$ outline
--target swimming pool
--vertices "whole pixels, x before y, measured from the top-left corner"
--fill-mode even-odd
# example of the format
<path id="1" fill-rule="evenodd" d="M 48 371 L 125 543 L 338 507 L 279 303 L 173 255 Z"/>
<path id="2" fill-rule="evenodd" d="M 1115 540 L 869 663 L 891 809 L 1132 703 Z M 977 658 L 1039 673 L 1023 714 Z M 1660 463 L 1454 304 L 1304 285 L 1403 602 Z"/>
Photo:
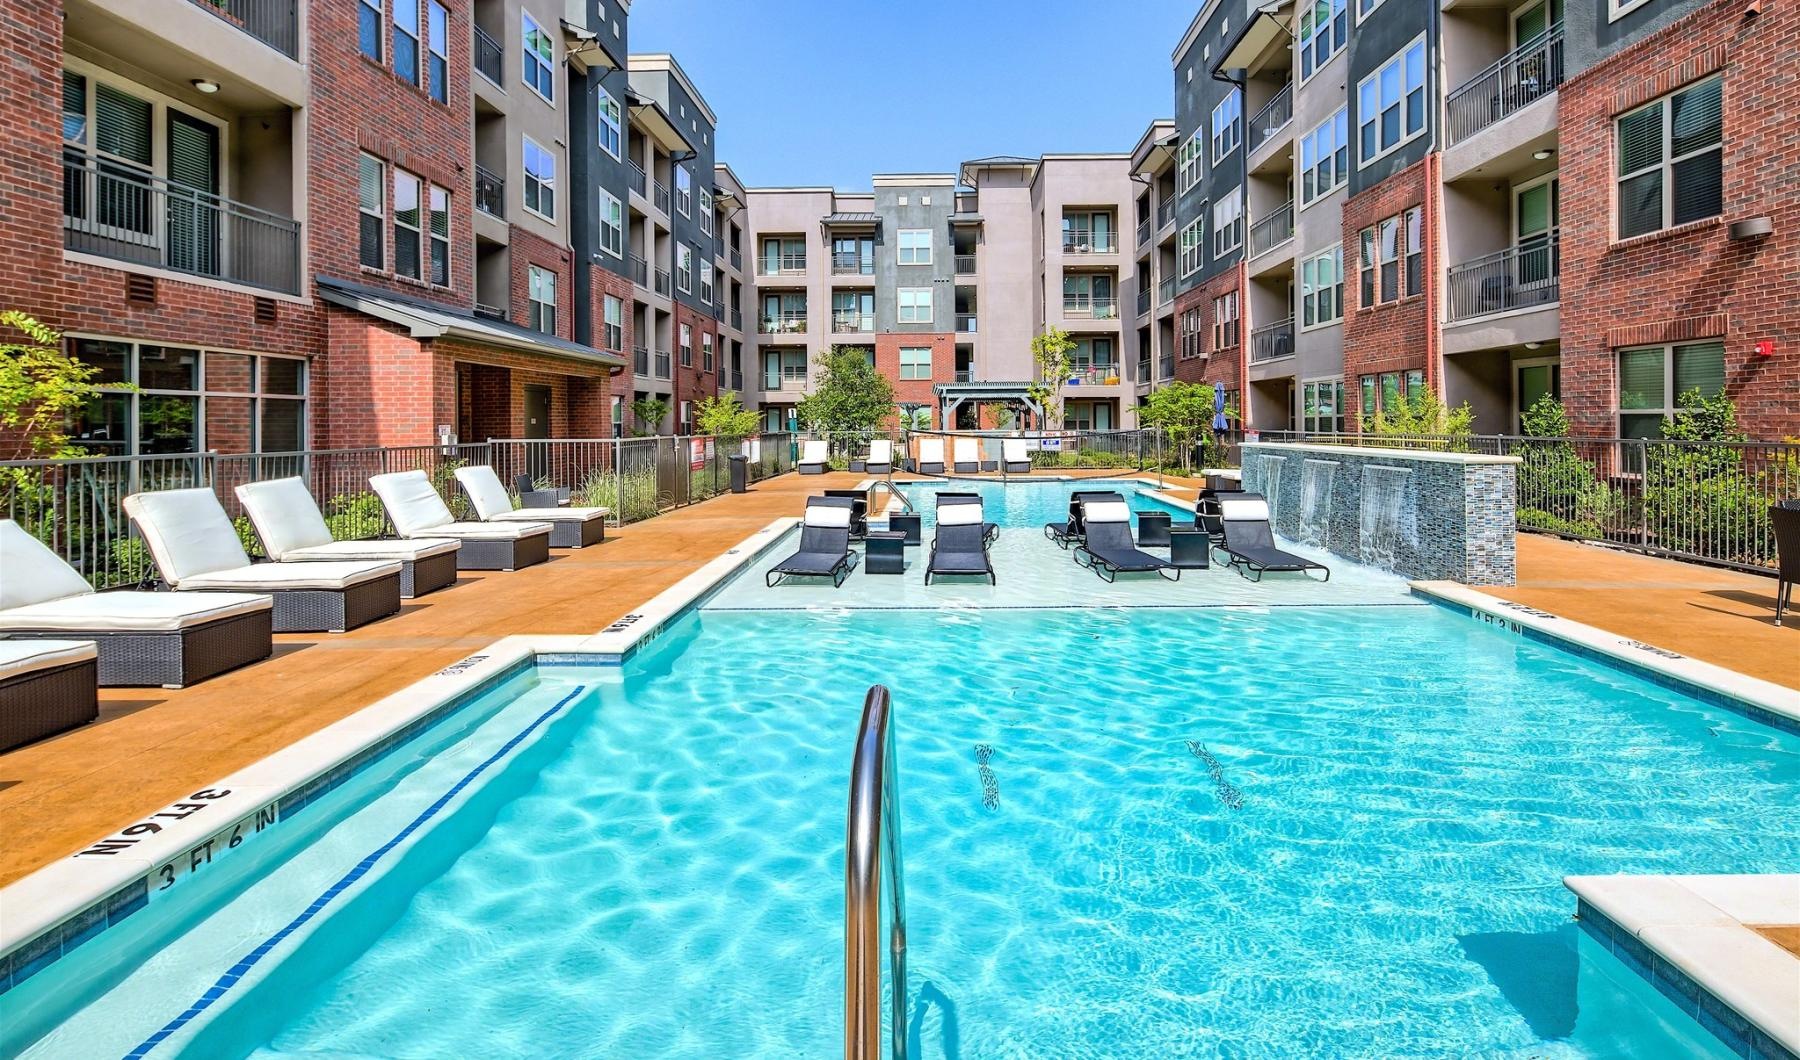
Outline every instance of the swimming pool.
<path id="1" fill-rule="evenodd" d="M 394 757 L 312 804 L 279 846 L 173 891 L 157 918 L 134 917 L 0 998 L 0 1052 L 42 1056 L 125 1055 L 174 1022 L 180 1026 L 142 1055 L 336 1055 L 825 1056 L 841 1046 L 843 822 L 848 756 L 865 687 L 884 682 L 894 691 L 906 852 L 913 1036 L 922 1056 L 1231 1055 L 1714 1056 L 1721 1046 L 1574 927 L 1563 875 L 1588 872 L 1759 872 L 1792 865 L 1800 846 L 1800 739 L 1630 675 L 1431 607 L 695 612 L 618 667 L 549 664 L 513 679 Z"/>

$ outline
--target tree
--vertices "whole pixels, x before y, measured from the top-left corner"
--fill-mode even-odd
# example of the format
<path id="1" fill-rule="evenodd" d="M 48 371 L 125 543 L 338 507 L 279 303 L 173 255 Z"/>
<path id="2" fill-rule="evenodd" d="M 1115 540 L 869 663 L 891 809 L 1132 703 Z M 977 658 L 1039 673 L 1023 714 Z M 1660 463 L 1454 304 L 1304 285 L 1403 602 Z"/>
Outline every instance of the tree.
<path id="1" fill-rule="evenodd" d="M 1065 329 L 1051 327 L 1031 341 L 1031 349 L 1039 376 L 1027 389 L 1028 396 L 1042 408 L 1045 428 L 1059 426 L 1062 421 L 1062 389 L 1070 373 L 1072 364 L 1069 354 L 1078 346 Z"/>
<path id="2" fill-rule="evenodd" d="M 668 402 L 658 398 L 633 400 L 630 407 L 634 423 L 632 431 L 634 436 L 648 436 L 656 433 L 671 407 Z"/>
<path id="3" fill-rule="evenodd" d="M 836 346 L 821 354 L 817 361 L 817 380 L 812 392 L 801 399 L 795 406 L 798 419 L 808 430 L 829 435 L 869 434 L 879 428 L 895 410 L 895 394 L 888 380 L 877 372 L 864 348 Z"/>
<path id="4" fill-rule="evenodd" d="M 915 404 L 901 404 L 899 408 L 899 415 L 898 420 L 900 429 L 907 431 L 929 431 L 931 427 L 931 411 L 928 406 Z"/>
<path id="5" fill-rule="evenodd" d="M 101 391 L 94 381 L 100 369 L 66 356 L 59 334 L 23 312 L 8 310 L 0 312 L 0 322 L 9 332 L 0 336 L 0 427 L 23 433 L 25 450 L 33 457 L 42 458 L 83 455 L 82 448 L 71 443 L 66 427 L 71 416 Z M 21 332 L 27 341 L 6 341 L 11 331 Z"/>
<path id="6" fill-rule="evenodd" d="M 1003 430 L 1011 430 L 1017 419 L 1018 411 L 1011 402 L 989 402 L 984 407 L 988 416 L 996 429 Z"/>
<path id="7" fill-rule="evenodd" d="M 724 442 L 736 442 L 758 433 L 762 419 L 758 412 L 744 408 L 735 393 L 728 392 L 722 395 L 702 398 L 695 407 L 695 422 L 700 433 L 713 436 Z"/>
<path id="8" fill-rule="evenodd" d="M 1459 438 L 1473 435 L 1474 412 L 1467 402 L 1453 408 L 1448 407 L 1430 388 L 1420 388 L 1394 402 L 1394 407 L 1377 409 L 1369 418 L 1368 428 L 1371 433 L 1380 436 L 1446 435 Z"/>
<path id="9" fill-rule="evenodd" d="M 1179 454 L 1182 469 L 1191 469 L 1193 444 L 1207 436 L 1214 414 L 1214 389 L 1210 384 L 1175 381 L 1163 385 L 1150 392 L 1139 412 L 1139 423 L 1162 431 L 1170 448 Z"/>

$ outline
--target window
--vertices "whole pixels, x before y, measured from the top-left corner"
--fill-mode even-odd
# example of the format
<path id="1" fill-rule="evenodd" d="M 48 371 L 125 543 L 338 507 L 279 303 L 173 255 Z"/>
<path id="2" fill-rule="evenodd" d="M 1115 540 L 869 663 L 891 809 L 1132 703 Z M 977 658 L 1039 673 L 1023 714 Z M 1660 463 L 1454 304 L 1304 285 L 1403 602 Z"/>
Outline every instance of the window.
<path id="1" fill-rule="evenodd" d="M 622 110 L 618 101 L 602 87 L 598 94 L 598 134 L 600 146 L 616 159 L 622 158 Z"/>
<path id="2" fill-rule="evenodd" d="M 715 360 L 714 333 L 706 331 L 701 333 L 702 359 L 702 370 L 709 373 L 715 371 Z"/>
<path id="3" fill-rule="evenodd" d="M 1197 130 L 1180 148 L 1178 159 L 1178 181 L 1180 193 L 1185 193 L 1200 181 L 1201 146 L 1198 139 L 1200 134 Z"/>
<path id="4" fill-rule="evenodd" d="M 623 257 L 623 241 L 624 227 L 623 206 L 620 200 L 604 188 L 598 188 L 599 204 L 599 242 L 602 249 L 616 257 Z"/>
<path id="5" fill-rule="evenodd" d="M 1242 200 L 1235 188 L 1227 197 L 1216 202 L 1213 207 L 1214 258 L 1221 258 L 1242 244 Z"/>
<path id="6" fill-rule="evenodd" d="M 448 14 L 446 8 L 436 0 L 430 0 L 427 6 L 429 45 L 429 91 L 433 99 L 441 103 L 447 103 L 448 93 L 448 76 L 447 72 L 448 58 Z"/>
<path id="7" fill-rule="evenodd" d="M 1333 116 L 1306 134 L 1301 141 L 1301 204 L 1305 205 L 1343 185 L 1347 180 L 1349 165 L 1347 107 L 1340 107 Z"/>
<path id="8" fill-rule="evenodd" d="M 1203 352 L 1203 341 L 1204 327 L 1201 308 L 1196 307 L 1186 310 L 1182 315 L 1180 325 L 1179 356 L 1184 360 L 1201 356 Z"/>
<path id="9" fill-rule="evenodd" d="M 1065 253 L 1113 253 L 1118 249 L 1114 229 L 1113 214 L 1109 211 L 1074 211 L 1064 213 L 1062 220 L 1063 249 Z"/>
<path id="10" fill-rule="evenodd" d="M 1335 434 L 1344 432 L 1343 403 L 1343 384 L 1341 380 L 1318 380 L 1303 383 L 1301 419 L 1303 430 L 1308 433 Z"/>
<path id="11" fill-rule="evenodd" d="M 699 206 L 698 215 L 699 224 L 703 233 L 709 236 L 714 235 L 713 201 L 712 194 L 703 186 L 698 191 Z"/>
<path id="12" fill-rule="evenodd" d="M 932 299 L 932 290 L 928 288 L 899 288 L 898 293 L 898 322 L 902 324 L 932 324 L 934 319 Z"/>
<path id="13" fill-rule="evenodd" d="M 1369 425 L 1376 411 L 1398 411 L 1403 400 L 1423 392 L 1423 373 L 1419 369 L 1403 372 L 1390 372 L 1377 375 L 1365 375 L 1360 378 L 1360 388 L 1362 392 L 1361 412 L 1365 426 Z"/>
<path id="14" fill-rule="evenodd" d="M 1695 343 L 1627 349 L 1619 351 L 1618 372 L 1619 436 L 1629 438 L 1657 438 L 1663 435 L 1663 421 L 1678 410 L 1683 395 L 1696 390 L 1704 397 L 1715 397 L 1725 388 L 1724 346 L 1719 340 Z"/>
<path id="15" fill-rule="evenodd" d="M 692 177 L 686 165 L 677 165 L 674 170 L 676 207 L 682 215 L 691 217 L 693 201 L 692 190 Z"/>
<path id="16" fill-rule="evenodd" d="M 602 327 L 604 348 L 621 352 L 624 348 L 623 331 L 623 301 L 618 297 L 608 294 L 603 296 L 603 320 Z"/>
<path id="17" fill-rule="evenodd" d="M 556 274 L 552 271 L 533 265 L 528 268 L 529 327 L 551 335 L 556 333 L 557 300 L 556 295 Z"/>
<path id="18" fill-rule="evenodd" d="M 1423 290 L 1422 253 L 1422 208 L 1413 206 L 1397 216 L 1386 218 L 1363 230 L 1360 235 L 1360 307 L 1364 308 L 1420 294 Z"/>
<path id="19" fill-rule="evenodd" d="M 307 362 L 300 358 L 133 343 L 129 341 L 69 336 L 65 341 L 70 358 L 100 369 L 93 382 L 102 389 L 71 415 L 71 439 L 92 453 L 111 456 L 166 453 L 223 452 L 291 452 L 306 449 Z"/>
<path id="20" fill-rule="evenodd" d="M 549 220 L 554 220 L 556 213 L 556 158 L 527 136 L 523 140 L 523 156 L 524 176 L 523 199 L 525 208 L 532 211 Z"/>
<path id="21" fill-rule="evenodd" d="M 1215 107 L 1212 113 L 1211 141 L 1212 145 L 1212 160 L 1215 165 L 1237 148 L 1242 137 L 1242 99 L 1238 91 L 1233 89 Z"/>
<path id="22" fill-rule="evenodd" d="M 450 255 L 450 191 L 434 185 L 429 189 L 429 238 L 430 282 L 436 286 L 451 286 Z"/>
<path id="23" fill-rule="evenodd" d="M 1364 165 L 1390 152 L 1423 132 L 1425 125 L 1425 39 L 1421 36 L 1360 83 L 1358 90 L 1359 111 L 1360 163 Z"/>
<path id="24" fill-rule="evenodd" d="M 1618 238 L 1627 238 L 1717 215 L 1722 212 L 1722 146 L 1721 77 L 1712 77 L 1621 116 L 1617 121 Z"/>
<path id="25" fill-rule="evenodd" d="M 928 229 L 903 229 L 898 232 L 897 262 L 901 265 L 928 265 L 932 263 L 932 232 Z"/>
<path id="26" fill-rule="evenodd" d="M 875 297 L 874 292 L 834 291 L 832 297 L 833 324 L 832 331 L 840 333 L 856 333 L 873 332 L 875 327 Z"/>
<path id="27" fill-rule="evenodd" d="M 382 61 L 383 51 L 381 42 L 382 28 L 382 0 L 361 0 L 358 7 L 359 23 L 359 46 L 363 55 L 377 62 Z"/>
<path id="28" fill-rule="evenodd" d="M 359 195 L 360 261 L 363 266 L 375 269 L 385 269 L 384 237 L 385 219 L 385 165 L 380 161 L 365 154 L 359 156 Z"/>
<path id="29" fill-rule="evenodd" d="M 866 275 L 874 273 L 873 252 L 873 240 L 868 238 L 840 237 L 833 240 L 831 264 L 833 272 L 839 274 L 858 274 Z"/>
<path id="30" fill-rule="evenodd" d="M 553 39 L 533 18 L 529 13 L 522 13 L 523 39 L 522 77 L 524 82 L 547 101 L 554 101 L 554 72 L 555 60 Z"/>
<path id="31" fill-rule="evenodd" d="M 762 241 L 762 272 L 767 275 L 798 272 L 804 272 L 806 265 L 806 247 L 804 239 L 799 237 L 779 238 L 769 237 Z"/>
<path id="32" fill-rule="evenodd" d="M 680 364 L 684 367 L 693 367 L 692 337 L 692 330 L 690 325 L 684 323 L 679 326 L 679 342 Z"/>
<path id="33" fill-rule="evenodd" d="M 691 292 L 693 284 L 693 272 L 694 252 L 692 247 L 687 244 L 678 244 L 677 249 L 677 260 L 676 279 L 679 290 L 683 292 Z"/>
<path id="34" fill-rule="evenodd" d="M 1213 343 L 1212 348 L 1215 352 L 1236 347 L 1239 343 L 1239 327 L 1240 323 L 1238 293 L 1231 291 L 1215 299 L 1213 303 Z"/>
<path id="35" fill-rule="evenodd" d="M 394 253 L 394 272 L 399 275 L 416 279 L 421 277 L 422 226 L 421 181 L 417 176 L 396 169 L 394 183 L 393 239 Z"/>
<path id="36" fill-rule="evenodd" d="M 928 380 L 932 378 L 932 349 L 928 347 L 902 347 L 899 351 L 899 380 Z"/>
<path id="37" fill-rule="evenodd" d="M 712 261 L 702 257 L 699 263 L 700 287 L 700 295 L 702 302 L 710 305 L 714 300 L 714 274 Z"/>
<path id="38" fill-rule="evenodd" d="M 1342 269 L 1342 245 L 1302 262 L 1301 271 L 1301 324 L 1303 329 L 1339 321 L 1342 316 L 1343 280 Z"/>
<path id="39" fill-rule="evenodd" d="M 419 47 L 420 43 L 419 0 L 394 0 L 392 14 L 394 31 L 393 44 L 393 66 L 395 74 L 407 82 L 415 85 L 419 83 Z"/>
<path id="40" fill-rule="evenodd" d="M 1178 240 L 1179 272 L 1184 277 L 1197 271 L 1203 261 L 1202 238 L 1204 218 L 1197 218 L 1181 230 Z"/>
<path id="41" fill-rule="evenodd" d="M 803 292 L 782 294 L 765 294 L 762 299 L 762 321 L 761 328 L 765 333 L 804 332 L 807 326 L 807 311 L 806 296 Z"/>
<path id="42" fill-rule="evenodd" d="M 1092 382 L 1099 382 L 1117 375 L 1114 341 L 1110 338 L 1092 337 L 1078 340 L 1076 349 L 1070 353 L 1070 363 L 1074 372 L 1090 376 Z"/>
<path id="43" fill-rule="evenodd" d="M 1347 41 L 1347 26 L 1344 0 L 1313 0 L 1311 6 L 1301 13 L 1298 41 L 1300 68 L 1300 81 L 1304 82 L 1341 50 Z"/>

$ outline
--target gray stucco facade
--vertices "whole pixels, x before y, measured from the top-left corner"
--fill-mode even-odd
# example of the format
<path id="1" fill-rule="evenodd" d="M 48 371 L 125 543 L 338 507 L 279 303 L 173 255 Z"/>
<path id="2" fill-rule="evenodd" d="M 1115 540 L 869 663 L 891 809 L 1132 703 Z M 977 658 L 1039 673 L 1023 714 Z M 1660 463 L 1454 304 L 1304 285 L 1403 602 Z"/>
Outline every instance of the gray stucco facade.
<path id="1" fill-rule="evenodd" d="M 875 235 L 875 290 L 897 292 L 894 298 L 876 296 L 876 332 L 944 333 L 953 330 L 954 304 L 954 274 L 949 219 L 955 208 L 955 188 L 952 178 L 942 177 L 911 183 L 878 175 L 874 181 L 874 205 L 881 223 Z M 898 291 L 917 288 L 932 290 L 930 324 L 898 322 Z M 899 247 L 901 230 L 923 230 L 931 236 L 930 265 L 899 264 Z"/>

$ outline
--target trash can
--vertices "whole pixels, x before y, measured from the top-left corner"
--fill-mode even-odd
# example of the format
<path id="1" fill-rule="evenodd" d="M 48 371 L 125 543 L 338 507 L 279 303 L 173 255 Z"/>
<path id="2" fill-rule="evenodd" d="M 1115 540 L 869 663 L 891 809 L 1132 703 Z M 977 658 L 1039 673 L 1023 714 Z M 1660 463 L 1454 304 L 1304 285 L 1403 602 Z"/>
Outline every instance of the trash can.
<path id="1" fill-rule="evenodd" d="M 728 455 L 729 476 L 730 492 L 737 494 L 747 493 L 747 468 L 748 458 L 744 455 Z"/>

